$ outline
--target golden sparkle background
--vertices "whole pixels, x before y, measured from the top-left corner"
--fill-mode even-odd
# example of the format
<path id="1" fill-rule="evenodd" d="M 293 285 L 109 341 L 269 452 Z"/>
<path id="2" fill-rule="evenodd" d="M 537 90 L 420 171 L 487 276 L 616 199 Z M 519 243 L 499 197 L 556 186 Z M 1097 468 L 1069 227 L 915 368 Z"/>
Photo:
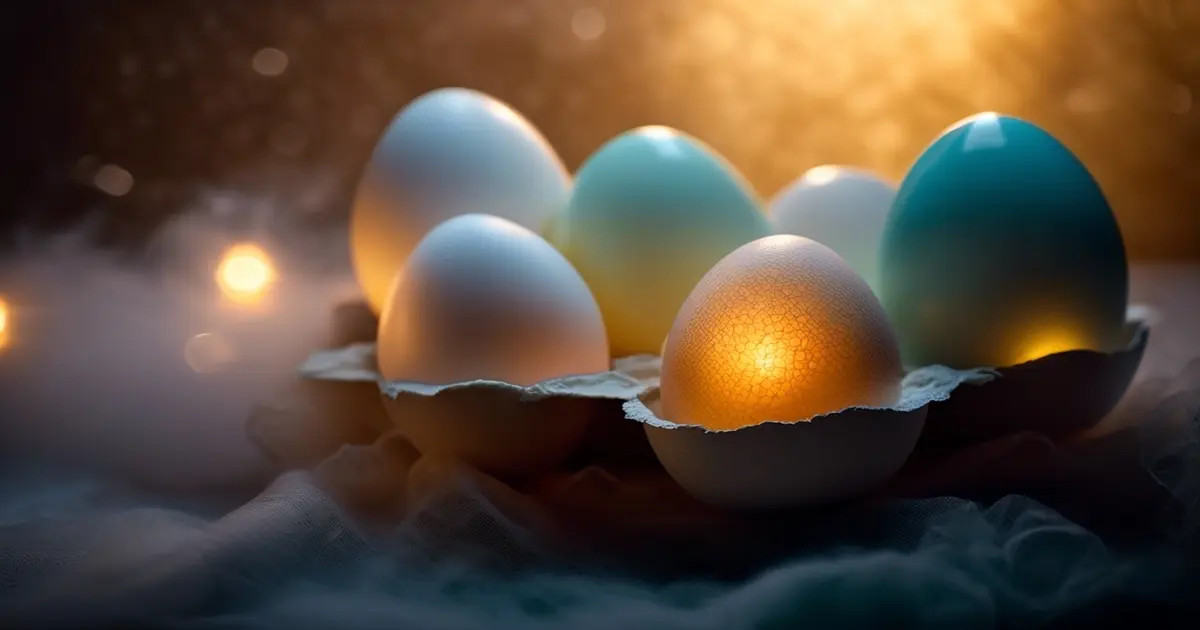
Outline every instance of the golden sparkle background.
<path id="1" fill-rule="evenodd" d="M 998 110 L 1026 117 L 1055 133 L 1089 165 L 1113 202 L 1133 257 L 1200 258 L 1200 119 L 1193 101 L 1200 87 L 1200 2 L 1189 0 L 331 0 L 176 0 L 169 2 L 48 0 L 37 8 L 8 9 L 22 42 L 5 56 L 20 80 L 17 142 L 23 185 L 13 203 L 18 221 L 50 228 L 94 205 L 105 208 L 102 233 L 112 243 L 135 242 L 177 209 L 217 203 L 200 190 L 238 190 L 257 201 L 221 201 L 221 212 L 255 216 L 254 225 L 271 225 L 262 215 L 288 214 L 291 221 L 320 226 L 343 224 L 355 180 L 387 119 L 411 99 L 436 86 L 460 85 L 481 89 L 509 102 L 541 128 L 572 169 L 609 137 L 627 128 L 654 123 L 678 127 L 707 141 L 738 165 L 766 198 L 809 167 L 824 163 L 853 163 L 898 180 L 922 148 L 945 126 L 978 110 Z"/>

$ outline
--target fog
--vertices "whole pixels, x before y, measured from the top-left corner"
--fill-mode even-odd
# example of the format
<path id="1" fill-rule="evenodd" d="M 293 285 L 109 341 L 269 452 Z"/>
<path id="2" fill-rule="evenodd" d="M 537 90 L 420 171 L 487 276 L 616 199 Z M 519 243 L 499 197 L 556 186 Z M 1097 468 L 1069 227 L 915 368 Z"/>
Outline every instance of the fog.
<path id="1" fill-rule="evenodd" d="M 137 256 L 119 256 L 93 248 L 86 225 L 66 235 L 27 241 L 0 269 L 0 292 L 9 307 L 8 344 L 0 358 L 0 434 L 10 457 L 40 459 L 116 473 L 137 482 L 172 487 L 222 486 L 251 478 L 264 464 L 245 436 L 243 425 L 250 407 L 286 387 L 301 359 L 328 342 L 332 307 L 354 293 L 353 282 L 343 270 L 277 268 L 277 278 L 262 299 L 240 304 L 223 295 L 214 275 L 224 250 L 236 242 L 268 240 L 246 238 L 255 231 L 236 228 L 202 204 L 166 225 Z M 276 267 L 303 256 L 294 239 L 282 238 L 293 246 L 290 251 L 264 246 Z M 323 251 L 344 251 L 344 236 L 335 231 L 324 233 Z"/>

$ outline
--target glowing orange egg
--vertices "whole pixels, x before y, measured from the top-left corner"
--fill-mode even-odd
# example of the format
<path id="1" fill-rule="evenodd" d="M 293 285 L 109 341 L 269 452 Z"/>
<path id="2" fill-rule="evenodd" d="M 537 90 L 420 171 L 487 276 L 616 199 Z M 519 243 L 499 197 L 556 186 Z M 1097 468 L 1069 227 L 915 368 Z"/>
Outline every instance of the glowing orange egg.
<path id="1" fill-rule="evenodd" d="M 734 429 L 770 421 L 797 421 L 855 406 L 881 406 L 896 402 L 902 374 L 898 344 L 879 302 L 865 281 L 829 248 L 807 238 L 780 234 L 749 243 L 724 258 L 704 276 L 682 307 L 667 340 L 662 363 L 661 386 L 664 417 L 674 423 L 694 424 L 713 429 Z"/>

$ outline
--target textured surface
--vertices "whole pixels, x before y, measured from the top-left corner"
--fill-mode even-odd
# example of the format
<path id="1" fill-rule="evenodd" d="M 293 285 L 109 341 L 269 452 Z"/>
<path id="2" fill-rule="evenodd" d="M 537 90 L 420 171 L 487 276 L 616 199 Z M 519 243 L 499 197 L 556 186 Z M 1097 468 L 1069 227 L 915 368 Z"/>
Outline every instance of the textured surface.
<path id="1" fill-rule="evenodd" d="M 1111 351 L 1125 341 L 1122 337 L 1128 295 L 1128 268 L 1122 235 L 1106 198 L 1086 167 L 1059 141 L 1032 123 L 1007 116 L 979 115 L 950 128 L 925 151 L 903 180 L 884 229 L 879 257 L 882 301 L 899 338 L 906 365 L 944 364 L 959 368 L 1011 366 L 1056 352 L 1077 349 Z"/>
<path id="2" fill-rule="evenodd" d="M 552 237 L 587 281 L 603 312 L 614 357 L 658 353 L 680 306 L 699 280 L 716 262 L 739 246 L 771 233 L 757 196 L 734 167 L 697 139 L 664 127 L 645 127 L 623 134 L 605 144 L 581 166 L 567 211 L 556 221 Z"/>
<path id="3" fill-rule="evenodd" d="M 1194 628 L 1200 485 L 1195 428 L 1200 362 L 1183 369 L 1196 356 L 1200 269 L 1135 269 L 1134 297 L 1163 309 L 1128 416 L 1143 425 L 1134 440 L 1057 445 L 1037 435 L 1021 434 L 974 447 L 907 472 L 891 498 L 830 512 L 767 516 L 738 523 L 693 505 L 667 480 L 592 467 L 546 480 L 522 492 L 450 461 L 418 461 L 407 446 L 386 437 L 372 446 L 345 447 L 310 474 L 287 474 L 249 501 L 227 496 L 214 505 L 184 503 L 184 497 L 143 497 L 105 483 L 6 469 L 0 480 L 0 618 L 6 627 L 147 627 L 198 630 L 438 628 L 465 630 L 572 628 L 592 629 L 745 630 L 778 627 L 1028 627 L 1057 620 L 1059 627 L 1133 627 L 1150 619 L 1156 627 Z M 602 570 L 566 561 L 553 533 L 570 530 Z M 1184 510 L 1162 518 L 1160 493 L 1169 491 Z M 176 417 L 165 404 L 141 410 L 163 423 Z M 345 407 L 322 407 L 330 423 L 342 419 Z M 640 569 L 635 575 L 609 569 L 618 559 Z M 1133 527 L 1142 532 L 1136 545 L 1120 544 Z M 78 408 L 81 415 L 100 413 L 94 406 Z"/>
<path id="4" fill-rule="evenodd" d="M 878 300 L 862 278 L 827 247 L 799 236 L 781 235 L 759 240 L 739 248 L 706 274 L 681 308 L 665 348 L 662 372 L 663 413 L 669 421 L 715 428 L 734 428 L 769 421 L 799 420 L 853 406 L 891 404 L 899 393 L 901 370 L 897 343 Z"/>

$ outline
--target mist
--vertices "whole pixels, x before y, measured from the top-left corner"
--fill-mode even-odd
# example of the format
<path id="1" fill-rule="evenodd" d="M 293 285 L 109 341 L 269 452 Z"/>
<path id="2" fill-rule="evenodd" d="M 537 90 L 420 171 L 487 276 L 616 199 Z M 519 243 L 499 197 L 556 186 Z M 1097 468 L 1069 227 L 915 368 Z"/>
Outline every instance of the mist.
<path id="1" fill-rule="evenodd" d="M 303 240 L 267 203 L 220 191 L 205 197 L 164 226 L 143 250 L 131 255 L 102 251 L 92 244 L 89 225 L 51 238 L 25 235 L 16 253 L 0 266 L 0 291 L 9 309 L 9 342 L 0 357 L 0 436 L 8 457 L 116 475 L 141 485 L 177 488 L 223 487 L 260 475 L 265 463 L 244 435 L 244 422 L 252 405 L 284 389 L 304 357 L 328 343 L 331 311 L 336 303 L 354 295 L 355 287 L 345 267 L 325 262 L 345 252 L 345 235 L 333 231 Z M 277 277 L 263 300 L 240 305 L 222 294 L 214 273 L 227 246 L 246 241 L 257 243 L 270 255 Z M 229 211 L 230 206 L 258 208 L 249 221 Z"/>

